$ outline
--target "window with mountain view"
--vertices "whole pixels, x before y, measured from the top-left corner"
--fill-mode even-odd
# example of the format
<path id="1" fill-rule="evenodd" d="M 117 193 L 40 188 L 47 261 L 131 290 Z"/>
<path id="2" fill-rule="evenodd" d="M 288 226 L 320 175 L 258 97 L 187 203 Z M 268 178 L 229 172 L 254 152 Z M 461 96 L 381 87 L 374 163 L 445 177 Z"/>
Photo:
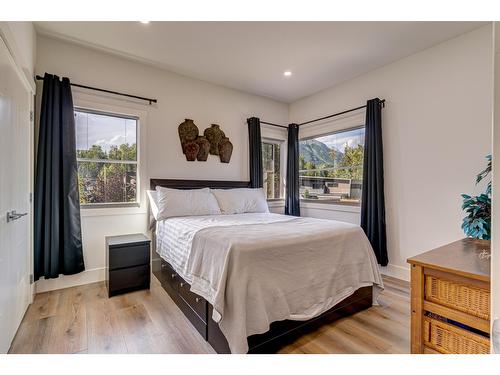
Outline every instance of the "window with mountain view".
<path id="1" fill-rule="evenodd" d="M 263 181 L 263 186 L 267 199 L 278 199 L 282 197 L 281 176 L 281 143 L 279 143 L 268 141 L 262 141 L 262 146 Z"/>
<path id="2" fill-rule="evenodd" d="M 365 127 L 361 127 L 310 139 L 300 140 L 299 145 L 299 170 L 300 192 L 301 199 L 312 200 L 318 202 L 360 205 L 363 171 L 364 141 Z"/>
<path id="3" fill-rule="evenodd" d="M 137 122 L 137 118 L 78 109 L 75 109 L 76 143 L 80 200 L 80 205 L 125 204 L 137 202 Z"/>

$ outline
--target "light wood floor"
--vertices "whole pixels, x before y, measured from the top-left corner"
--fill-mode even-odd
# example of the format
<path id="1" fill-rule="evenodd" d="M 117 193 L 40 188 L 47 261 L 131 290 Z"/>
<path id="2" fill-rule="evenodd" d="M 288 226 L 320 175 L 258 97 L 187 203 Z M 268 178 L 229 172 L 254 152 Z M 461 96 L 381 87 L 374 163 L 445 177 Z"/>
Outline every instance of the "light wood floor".
<path id="1" fill-rule="evenodd" d="M 213 349 L 201 337 L 153 277 L 151 290 L 134 292 L 108 299 L 104 283 L 98 283 L 39 294 L 26 313 L 10 349 L 11 353 L 214 353 Z M 409 286 L 406 282 L 384 276 L 385 289 L 379 299 L 380 305 L 332 323 L 302 337 L 282 349 L 279 353 L 409 353 Z"/>

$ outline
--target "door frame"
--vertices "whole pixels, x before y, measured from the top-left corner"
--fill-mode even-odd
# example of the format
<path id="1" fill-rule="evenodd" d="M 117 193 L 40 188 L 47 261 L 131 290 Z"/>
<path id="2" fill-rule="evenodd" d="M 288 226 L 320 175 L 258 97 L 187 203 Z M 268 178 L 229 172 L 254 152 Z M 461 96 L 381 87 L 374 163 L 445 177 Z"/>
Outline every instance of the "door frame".
<path id="1" fill-rule="evenodd" d="M 35 285 L 33 281 L 34 264 L 33 263 L 34 239 L 33 234 L 34 230 L 33 213 L 33 197 L 35 174 L 35 156 L 34 152 L 35 138 L 35 104 L 36 86 L 34 78 L 30 76 L 28 72 L 24 69 L 15 52 L 15 48 L 12 35 L 6 34 L 4 28 L 0 28 L 0 39 L 6 46 L 8 53 L 8 58 L 12 65 L 13 69 L 17 74 L 25 88 L 28 92 L 30 96 L 30 103 L 29 144 L 29 185 L 30 203 L 28 208 L 30 221 L 28 233 L 29 235 L 28 241 L 29 261 L 29 275 L 25 275 L 29 278 L 30 284 L 30 298 L 29 303 L 33 303 L 35 292 Z"/>

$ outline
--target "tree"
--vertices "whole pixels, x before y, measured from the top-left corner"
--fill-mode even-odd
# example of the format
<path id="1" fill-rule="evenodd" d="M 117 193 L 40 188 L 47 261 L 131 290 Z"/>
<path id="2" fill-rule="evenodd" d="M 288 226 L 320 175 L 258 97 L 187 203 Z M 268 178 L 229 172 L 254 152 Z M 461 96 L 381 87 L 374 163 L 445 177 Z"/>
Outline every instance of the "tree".
<path id="1" fill-rule="evenodd" d="M 327 165 L 321 165 L 319 169 L 320 169 L 319 174 L 319 176 L 324 177 L 329 177 L 329 171 L 325 169 L 321 169 L 324 168 L 328 168 L 331 166 Z"/>
<path id="2" fill-rule="evenodd" d="M 346 145 L 343 155 L 338 165 L 342 169 L 338 169 L 335 177 L 342 178 L 354 179 L 358 180 L 362 179 L 363 175 L 362 168 L 363 164 L 364 152 L 364 145 L 359 145 L 356 147 L 351 147 Z"/>
<path id="3" fill-rule="evenodd" d="M 109 152 L 108 153 L 108 159 L 111 160 L 136 160 L 136 144 L 128 145 L 130 144 L 122 144 L 118 146 L 113 146 L 111 147 Z"/>
<path id="4" fill-rule="evenodd" d="M 299 157 L 299 170 L 304 170 L 305 168 L 305 159 L 304 155 L 300 154 Z"/>
<path id="5" fill-rule="evenodd" d="M 137 155 L 136 148 L 136 144 L 122 144 L 118 146 L 112 146 L 107 154 L 99 145 L 93 145 L 89 150 L 78 150 L 77 154 L 78 158 L 89 159 L 88 161 L 78 161 L 78 167 L 80 198 L 80 203 L 128 202 L 134 201 L 136 197 L 137 179 L 137 174 L 136 165 L 125 163 L 106 163 L 105 160 L 118 160 L 129 161 L 136 160 Z"/>
<path id="6" fill-rule="evenodd" d="M 105 151 L 98 145 L 92 145 L 90 149 L 84 150 L 77 150 L 77 157 L 79 158 L 94 159 L 107 159 L 107 155 Z"/>
<path id="7" fill-rule="evenodd" d="M 329 153 L 330 155 L 331 160 L 335 161 L 334 162 L 334 164 L 337 159 L 337 155 L 338 153 L 336 149 L 332 148 L 331 148 Z"/>
<path id="8" fill-rule="evenodd" d="M 316 166 L 313 162 L 309 161 L 310 162 L 305 162 L 304 167 L 304 169 L 309 170 L 311 171 L 304 174 L 307 176 L 315 176 L 315 172 Z"/>

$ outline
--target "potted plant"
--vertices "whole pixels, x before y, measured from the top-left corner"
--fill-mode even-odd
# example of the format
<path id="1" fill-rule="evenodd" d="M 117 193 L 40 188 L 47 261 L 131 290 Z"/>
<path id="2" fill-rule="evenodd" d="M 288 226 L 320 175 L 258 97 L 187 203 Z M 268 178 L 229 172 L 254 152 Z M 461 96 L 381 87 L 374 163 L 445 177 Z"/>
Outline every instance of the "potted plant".
<path id="1" fill-rule="evenodd" d="M 462 194 L 463 201 L 462 208 L 467 215 L 463 220 L 462 228 L 465 234 L 469 237 L 486 240 L 490 240 L 491 236 L 491 178 L 487 185 L 486 191 L 476 196 L 470 196 L 466 194 Z M 492 162 L 491 154 L 486 157 L 487 161 L 487 167 L 477 175 L 476 184 L 488 177 L 491 172 Z"/>

